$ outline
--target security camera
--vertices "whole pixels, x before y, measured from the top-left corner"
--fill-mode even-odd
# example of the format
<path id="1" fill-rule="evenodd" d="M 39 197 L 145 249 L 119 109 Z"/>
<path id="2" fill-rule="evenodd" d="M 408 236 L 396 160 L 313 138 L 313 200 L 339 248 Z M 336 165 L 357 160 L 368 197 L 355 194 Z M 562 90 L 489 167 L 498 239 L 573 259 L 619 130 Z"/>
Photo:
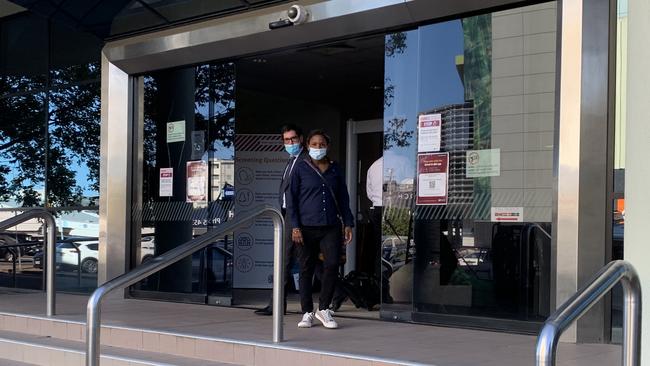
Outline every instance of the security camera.
<path id="1" fill-rule="evenodd" d="M 287 12 L 288 19 L 294 24 L 297 25 L 304 23 L 308 20 L 309 14 L 306 8 L 300 5 L 292 5 Z"/>

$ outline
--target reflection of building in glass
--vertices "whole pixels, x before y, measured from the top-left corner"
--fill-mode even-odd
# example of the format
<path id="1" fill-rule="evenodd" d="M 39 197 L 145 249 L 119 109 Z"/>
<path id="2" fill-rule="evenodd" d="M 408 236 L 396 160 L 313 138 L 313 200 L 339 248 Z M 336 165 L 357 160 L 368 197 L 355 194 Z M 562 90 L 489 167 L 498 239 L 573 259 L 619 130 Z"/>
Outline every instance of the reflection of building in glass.
<path id="1" fill-rule="evenodd" d="M 464 56 L 456 62 L 464 82 L 466 99 L 474 101 L 475 113 L 474 149 L 500 148 L 500 172 L 499 176 L 478 178 L 474 179 L 475 206 L 473 214 L 474 218 L 489 219 L 489 207 L 523 207 L 525 221 L 550 222 L 552 209 L 552 159 L 554 120 L 556 39 L 556 3 L 548 3 L 532 7 L 463 19 L 464 43 Z"/>
<path id="2" fill-rule="evenodd" d="M 473 202 L 474 183 L 472 178 L 466 178 L 465 169 L 465 151 L 473 149 L 474 143 L 474 105 L 472 101 L 468 101 L 464 103 L 448 105 L 425 112 L 425 114 L 441 114 L 442 123 L 441 132 L 441 151 L 449 152 L 448 193 L 447 214 L 457 218 L 462 213 L 464 217 L 464 210 L 470 207 Z"/>
<path id="3" fill-rule="evenodd" d="M 492 13 L 491 18 L 492 29 L 491 76 L 491 148 L 501 148 L 501 175 L 490 178 L 492 207 L 523 207 L 524 222 L 551 222 L 553 201 L 553 154 L 555 118 L 556 42 L 556 20 L 557 12 L 555 3 L 547 3 L 510 12 Z"/>
<path id="4" fill-rule="evenodd" d="M 212 200 L 216 200 L 223 197 L 224 192 L 224 188 L 226 185 L 234 187 L 234 160 L 229 160 L 213 158 L 211 161 L 211 180 Z"/>

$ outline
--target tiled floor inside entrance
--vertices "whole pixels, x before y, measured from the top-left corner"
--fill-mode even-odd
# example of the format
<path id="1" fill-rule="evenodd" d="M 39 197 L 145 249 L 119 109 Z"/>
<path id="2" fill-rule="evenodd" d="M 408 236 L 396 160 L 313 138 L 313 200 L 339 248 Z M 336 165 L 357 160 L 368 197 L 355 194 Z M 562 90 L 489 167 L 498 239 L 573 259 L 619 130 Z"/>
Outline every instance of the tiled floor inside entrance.
<path id="1" fill-rule="evenodd" d="M 313 352 L 357 355 L 377 359 L 399 360 L 405 363 L 445 366 L 478 365 L 511 366 L 534 365 L 535 336 L 512 334 L 360 319 L 339 318 L 340 329 L 329 330 L 317 325 L 310 329 L 298 329 L 299 313 L 285 316 L 285 341 L 280 347 L 307 349 Z M 271 317 L 255 316 L 251 310 L 138 300 L 111 299 L 106 301 L 102 313 L 104 324 L 121 327 L 145 329 L 185 335 L 195 335 L 210 338 L 225 339 L 243 343 L 250 342 L 271 344 Z M 596 344 L 575 344 L 561 343 L 558 355 L 558 365 L 569 366 L 595 366 L 620 364 L 621 346 Z M 0 295 L 0 313 L 26 314 L 44 317 L 44 293 L 7 293 Z M 85 322 L 85 308 L 87 297 L 74 295 L 60 294 L 57 298 L 57 319 Z M 371 365 L 359 361 L 358 365 Z"/>

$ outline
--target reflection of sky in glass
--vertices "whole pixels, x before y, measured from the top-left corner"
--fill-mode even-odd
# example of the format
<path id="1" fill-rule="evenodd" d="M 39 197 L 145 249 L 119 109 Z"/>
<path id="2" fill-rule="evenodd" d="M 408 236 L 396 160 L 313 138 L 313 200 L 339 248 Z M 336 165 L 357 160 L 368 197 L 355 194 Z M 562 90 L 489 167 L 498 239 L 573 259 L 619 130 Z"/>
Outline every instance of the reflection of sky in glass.
<path id="1" fill-rule="evenodd" d="M 212 152 L 214 158 L 224 160 L 230 160 L 234 159 L 234 146 L 226 147 L 223 145 L 223 141 L 219 140 L 215 140 L 211 142 L 213 151 Z M 202 115 L 207 121 L 209 118 L 209 104 L 203 104 L 195 103 L 195 112 Z M 224 114 L 229 112 L 228 107 L 220 103 L 215 103 L 214 106 L 215 110 L 214 113 L 218 115 L 220 114 Z M 208 160 L 208 153 L 207 149 L 204 155 L 203 154 L 202 160 Z"/>
<path id="2" fill-rule="evenodd" d="M 385 77 L 386 87 L 391 85 L 394 87 L 392 103 L 384 109 L 385 130 L 392 118 L 407 118 L 406 130 L 415 131 L 405 147 L 393 147 L 385 153 L 384 165 L 385 177 L 392 176 L 395 181 L 399 182 L 407 178 L 414 178 L 417 149 L 417 117 L 418 113 L 449 104 L 464 102 L 464 90 L 455 65 L 455 56 L 463 54 L 464 43 L 462 26 L 460 19 L 448 22 L 421 27 L 416 30 L 406 32 L 406 47 L 403 53 L 396 53 L 391 57 L 385 56 Z"/>

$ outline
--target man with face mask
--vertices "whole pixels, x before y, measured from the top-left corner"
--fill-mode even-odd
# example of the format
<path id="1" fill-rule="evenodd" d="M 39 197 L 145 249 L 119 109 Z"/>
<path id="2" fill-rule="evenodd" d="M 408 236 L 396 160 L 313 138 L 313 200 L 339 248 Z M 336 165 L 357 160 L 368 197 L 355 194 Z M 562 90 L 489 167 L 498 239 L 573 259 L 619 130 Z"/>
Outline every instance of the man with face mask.
<path id="1" fill-rule="evenodd" d="M 290 184 L 292 175 L 297 162 L 308 157 L 308 152 L 303 146 L 303 137 L 301 129 L 295 125 L 291 124 L 287 124 L 281 128 L 281 134 L 285 150 L 289 155 L 287 163 L 284 170 L 279 188 L 279 202 L 283 216 L 285 216 L 285 277 L 284 306 L 286 312 L 288 288 L 291 279 L 291 268 L 293 263 L 294 253 L 294 246 L 290 236 L 291 228 L 290 221 L 286 214 L 286 197 Z M 272 315 L 272 297 L 265 308 L 256 310 L 254 314 L 261 315 Z"/>

